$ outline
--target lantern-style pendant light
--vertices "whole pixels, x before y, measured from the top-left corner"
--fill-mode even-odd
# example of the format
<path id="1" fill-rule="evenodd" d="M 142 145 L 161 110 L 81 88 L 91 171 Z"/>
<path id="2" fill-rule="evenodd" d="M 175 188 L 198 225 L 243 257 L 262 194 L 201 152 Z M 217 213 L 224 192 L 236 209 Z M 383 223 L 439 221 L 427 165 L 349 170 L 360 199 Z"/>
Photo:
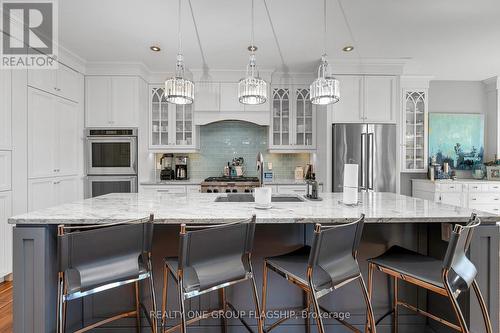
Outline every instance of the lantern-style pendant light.
<path id="1" fill-rule="evenodd" d="M 240 80 L 238 86 L 238 98 L 240 103 L 250 105 L 256 105 L 265 103 L 267 99 L 267 85 L 266 81 L 259 77 L 259 73 L 257 69 L 256 62 L 255 52 L 257 48 L 254 44 L 254 0 L 251 0 L 252 6 L 251 17 L 252 15 L 251 32 L 251 45 L 247 48 L 250 52 L 250 58 L 249 63 L 247 66 L 245 78 Z"/>
<path id="2" fill-rule="evenodd" d="M 183 105 L 193 103 L 194 99 L 194 82 L 184 77 L 185 72 L 184 59 L 182 53 L 181 28 L 181 0 L 178 0 L 178 50 L 176 66 L 175 76 L 166 80 L 165 83 L 165 97 L 168 103 Z"/>
<path id="3" fill-rule="evenodd" d="M 331 72 L 331 69 L 327 59 L 326 48 L 327 25 L 326 20 L 326 0 L 324 0 L 324 50 L 318 70 L 318 77 L 310 86 L 310 99 L 312 104 L 321 105 L 326 105 L 336 103 L 340 100 L 339 81 L 335 78 Z"/>

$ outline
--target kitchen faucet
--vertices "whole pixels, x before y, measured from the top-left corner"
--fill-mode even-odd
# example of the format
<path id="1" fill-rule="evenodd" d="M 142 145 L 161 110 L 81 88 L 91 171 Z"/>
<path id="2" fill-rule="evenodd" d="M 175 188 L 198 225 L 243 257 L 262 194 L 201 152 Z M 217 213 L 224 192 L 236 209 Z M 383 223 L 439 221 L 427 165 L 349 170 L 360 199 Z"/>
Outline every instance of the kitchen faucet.
<path id="1" fill-rule="evenodd" d="M 261 152 L 260 151 L 257 155 L 256 164 L 258 174 L 259 182 L 259 187 L 262 187 L 263 185 L 264 171 L 264 160 L 263 156 Z"/>

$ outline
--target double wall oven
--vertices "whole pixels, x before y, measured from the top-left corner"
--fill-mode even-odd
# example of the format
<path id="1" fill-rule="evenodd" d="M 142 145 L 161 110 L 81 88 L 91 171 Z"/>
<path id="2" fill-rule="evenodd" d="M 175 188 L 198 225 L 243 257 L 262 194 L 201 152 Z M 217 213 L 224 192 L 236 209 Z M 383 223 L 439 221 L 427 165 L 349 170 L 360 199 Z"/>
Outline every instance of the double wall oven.
<path id="1" fill-rule="evenodd" d="M 137 192 L 137 129 L 112 129 L 92 128 L 86 130 L 86 172 L 87 176 L 85 190 L 85 196 L 88 198 L 102 195 L 110 193 L 124 193 Z"/>

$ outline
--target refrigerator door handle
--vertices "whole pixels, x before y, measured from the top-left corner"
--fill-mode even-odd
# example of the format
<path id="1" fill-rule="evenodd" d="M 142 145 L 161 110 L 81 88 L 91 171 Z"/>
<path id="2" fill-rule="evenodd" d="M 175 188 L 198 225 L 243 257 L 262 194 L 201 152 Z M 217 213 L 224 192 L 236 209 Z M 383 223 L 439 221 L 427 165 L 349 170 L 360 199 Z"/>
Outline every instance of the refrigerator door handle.
<path id="1" fill-rule="evenodd" d="M 368 154 L 367 160 L 368 158 L 368 190 L 374 190 L 374 171 L 373 167 L 374 153 L 374 133 L 369 133 L 367 137 L 368 143 L 367 141 L 368 150 Z"/>
<path id="2" fill-rule="evenodd" d="M 361 163 L 360 167 L 361 177 L 361 189 L 366 191 L 367 187 L 366 166 L 366 148 L 367 134 L 362 132 L 361 137 Z"/>

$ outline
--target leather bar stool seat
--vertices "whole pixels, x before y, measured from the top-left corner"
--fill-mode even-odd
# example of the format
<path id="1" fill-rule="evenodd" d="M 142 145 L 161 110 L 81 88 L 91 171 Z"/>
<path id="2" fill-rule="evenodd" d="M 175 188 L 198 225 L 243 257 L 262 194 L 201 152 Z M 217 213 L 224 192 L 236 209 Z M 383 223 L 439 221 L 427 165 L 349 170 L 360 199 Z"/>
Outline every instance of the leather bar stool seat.
<path id="1" fill-rule="evenodd" d="M 444 288 L 441 272 L 443 265 L 442 261 L 431 257 L 425 256 L 413 251 L 398 246 L 394 246 L 378 257 L 368 260 L 373 264 L 390 269 L 403 275 L 412 277 L 421 280 L 438 287 Z"/>
<path id="2" fill-rule="evenodd" d="M 199 290 L 200 284 L 196 277 L 196 273 L 190 268 L 184 269 L 184 275 L 183 277 L 184 281 L 183 285 L 184 293 L 188 293 L 190 292 Z M 178 272 L 179 263 L 177 257 L 168 257 L 164 259 L 165 264 L 171 272 Z M 177 274 L 172 276 L 178 281 Z"/>

